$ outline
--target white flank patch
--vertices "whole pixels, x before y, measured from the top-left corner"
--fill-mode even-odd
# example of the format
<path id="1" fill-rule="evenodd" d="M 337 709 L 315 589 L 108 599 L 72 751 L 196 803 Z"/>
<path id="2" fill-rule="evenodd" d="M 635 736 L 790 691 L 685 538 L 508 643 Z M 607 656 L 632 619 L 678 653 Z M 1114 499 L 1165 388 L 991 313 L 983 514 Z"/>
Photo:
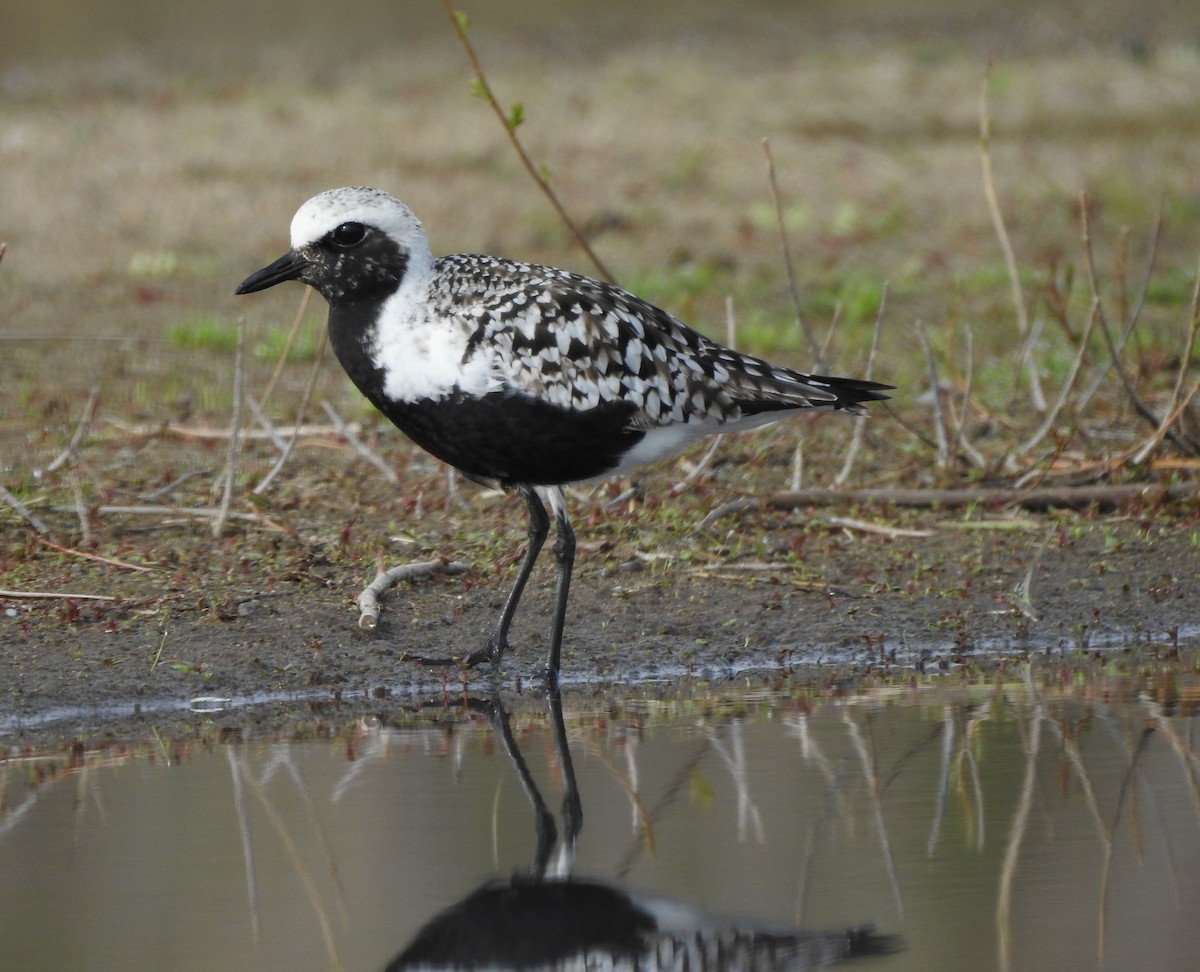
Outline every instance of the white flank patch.
<path id="1" fill-rule="evenodd" d="M 704 423 L 683 423 L 655 427 L 647 430 L 643 438 L 623 456 L 618 467 L 605 476 L 617 475 L 637 466 L 654 462 L 683 451 L 693 443 L 707 435 L 724 430 L 720 426 Z"/>

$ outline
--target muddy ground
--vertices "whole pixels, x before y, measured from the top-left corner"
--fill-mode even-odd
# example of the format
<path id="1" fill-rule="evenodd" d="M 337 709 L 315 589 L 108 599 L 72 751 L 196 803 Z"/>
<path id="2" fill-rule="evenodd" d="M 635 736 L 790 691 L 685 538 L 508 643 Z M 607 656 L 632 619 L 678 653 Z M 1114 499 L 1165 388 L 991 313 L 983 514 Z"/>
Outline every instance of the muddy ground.
<path id="1" fill-rule="evenodd" d="M 1146 677 L 1173 663 L 1186 675 L 1194 661 L 1175 650 L 1194 641 L 1199 584 L 1196 510 L 1155 508 L 1044 514 L 825 509 L 730 513 L 702 532 L 695 526 L 725 498 L 716 486 L 702 483 L 682 496 L 605 508 L 608 492 L 578 502 L 580 550 L 567 627 L 564 673 L 568 687 L 589 693 L 648 680 L 656 692 L 684 681 L 721 683 L 760 675 L 819 688 L 856 681 L 981 677 L 1023 658 L 1071 673 Z M 96 518 L 121 538 L 111 556 L 154 565 L 141 573 L 60 554 L 30 538 L 26 562 L 8 573 L 23 589 L 102 594 L 113 601 L 5 599 L 5 733 L 19 737 L 102 734 L 116 722 L 129 731 L 154 726 L 271 725 L 390 712 L 464 683 L 463 672 L 422 668 L 404 660 L 404 654 L 464 654 L 482 645 L 498 613 L 522 547 L 520 502 L 468 488 L 452 503 L 439 496 L 440 470 L 425 474 L 422 516 L 395 543 L 384 483 L 351 461 L 341 475 L 322 484 L 307 508 L 265 522 L 234 526 L 217 542 L 193 521 L 141 526 L 116 514 Z M 518 690 L 536 684 L 548 637 L 552 566 L 540 563 L 513 629 L 512 646 L 494 683 L 477 671 L 471 683 Z M 355 599 L 384 553 L 389 563 L 433 559 L 466 561 L 467 573 L 405 582 L 386 595 L 376 631 L 360 631 Z M 215 715 L 188 713 L 188 699 L 274 700 L 259 709 Z M 658 498 L 671 486 L 665 477 L 652 474 L 640 484 Z M 362 500 L 350 511 L 329 504 L 357 489 Z M 39 721 L 61 707 L 80 709 L 47 727 Z M 865 532 L 859 525 L 880 525 L 898 535 Z M 829 517 L 850 517 L 853 527 L 830 522 Z M 140 705 L 145 717 L 125 720 Z"/>
<path id="2" fill-rule="evenodd" d="M 839 684 L 841 679 L 970 677 L 1029 656 L 1079 677 L 1191 678 L 1200 581 L 1200 507 L 1187 495 L 1165 502 L 1155 488 L 1196 482 L 1196 416 L 1180 406 L 1167 439 L 1154 439 L 1155 424 L 1195 381 L 1186 343 L 1200 236 L 1195 103 L 1200 57 L 1174 6 L 1132 19 L 1122 4 L 1033 4 L 996 23 L 926 4 L 849 23 L 838 4 L 806 21 L 791 4 L 755 18 L 714 1 L 696 23 L 645 21 L 638 5 L 616 5 L 602 32 L 560 16 L 542 33 L 489 7 L 470 28 L 503 102 L 523 104 L 522 138 L 622 282 L 718 338 L 791 365 L 812 366 L 808 340 L 796 325 L 761 146 L 770 137 L 802 311 L 838 372 L 864 374 L 877 313 L 883 322 L 874 377 L 899 386 L 889 409 L 876 409 L 847 487 L 900 488 L 1140 483 L 1152 493 L 1114 506 L 902 508 L 891 503 L 731 510 L 726 503 L 769 498 L 793 481 L 801 436 L 804 486 L 828 487 L 846 459 L 851 424 L 837 417 L 785 424 L 728 442 L 698 477 L 702 452 L 571 497 L 580 548 L 567 628 L 565 680 L 582 693 L 765 673 L 792 686 Z M 340 183 L 374 183 L 399 192 L 426 219 L 435 251 L 484 250 L 592 271 L 515 158 L 502 127 L 469 91 L 465 55 L 436 10 L 417 35 L 366 30 L 340 40 L 338 25 L 296 38 L 241 32 L 236 51 L 216 21 L 188 47 L 185 30 L 106 48 L 82 21 L 69 57 L 51 43 L 9 53 L 0 78 L 0 159 L 11 182 L 0 232 L 9 249 L 0 266 L 0 481 L 15 501 L 0 506 L 0 735 L 26 740 L 252 723 L 302 725 L 327 713 L 383 712 L 440 688 L 443 674 L 403 662 L 404 653 L 469 653 L 486 639 L 522 550 L 520 503 L 464 485 L 450 495 L 445 473 L 375 418 L 329 360 L 306 395 L 325 309 L 312 306 L 278 384 L 271 375 L 299 297 L 298 288 L 234 299 L 239 280 L 283 251 L 290 214 L 307 195 Z M 1065 388 L 1066 406 L 1045 429 L 1016 356 L 1021 343 L 1010 280 L 981 178 L 979 93 L 990 64 L 993 182 L 1038 338 L 1033 349 L 1049 407 Z M 302 409 L 307 430 L 272 487 L 256 492 L 279 454 L 246 413 L 228 523 L 212 537 L 234 400 L 235 321 L 246 319 L 245 388 L 283 434 Z M 498 684 L 525 688 L 544 662 L 552 571 L 548 555 L 527 591 Z M 431 577 L 390 591 L 376 632 L 359 630 L 354 600 L 378 563 L 462 560 L 466 573 Z M 1113 326 L 1136 319 L 1120 379 L 1087 322 L 1096 298 Z M 191 698 L 256 699 L 275 694 L 266 707 L 209 715 L 189 712 Z M 397 479 L 368 463 L 321 410 L 328 401 Z M 70 28 L 22 4 L 26 34 Z M 1096 284 L 1092 290 L 1080 216 L 1086 214 Z"/>

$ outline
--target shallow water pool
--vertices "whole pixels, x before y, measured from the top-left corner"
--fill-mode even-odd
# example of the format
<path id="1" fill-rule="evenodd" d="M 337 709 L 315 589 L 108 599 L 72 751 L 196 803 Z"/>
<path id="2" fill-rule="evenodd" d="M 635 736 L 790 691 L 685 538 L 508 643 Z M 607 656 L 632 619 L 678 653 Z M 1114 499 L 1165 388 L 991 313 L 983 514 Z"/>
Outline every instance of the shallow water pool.
<path id="1" fill-rule="evenodd" d="M 688 698 L 630 697 L 617 701 L 567 693 L 559 713 L 538 700 L 446 699 L 357 722 L 324 739 L 243 741 L 235 734 L 75 748 L 57 753 L 10 752 L 0 770 L 0 969 L 380 969 L 432 919 L 492 878 L 504 889 L 575 880 L 700 922 L 711 934 L 787 935 L 797 928 L 842 931 L 871 923 L 892 952 L 856 963 L 863 969 L 1192 969 L 1200 952 L 1200 795 L 1194 703 L 1106 697 L 1088 689 L 1018 681 L 933 691 L 879 690 L 841 699 L 733 689 Z M 535 913 L 528 930 L 504 935 L 547 936 Z M 747 967 L 745 954 L 722 967 Z"/>

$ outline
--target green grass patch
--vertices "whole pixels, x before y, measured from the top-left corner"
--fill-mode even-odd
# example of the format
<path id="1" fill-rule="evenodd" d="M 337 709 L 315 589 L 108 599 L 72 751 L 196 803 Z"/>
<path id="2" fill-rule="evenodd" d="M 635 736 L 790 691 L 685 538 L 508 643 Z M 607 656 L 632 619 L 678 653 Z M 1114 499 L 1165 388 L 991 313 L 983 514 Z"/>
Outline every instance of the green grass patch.
<path id="1" fill-rule="evenodd" d="M 166 336 L 169 343 L 180 348 L 230 354 L 235 353 L 237 342 L 237 330 L 231 323 L 213 316 L 193 314 L 167 328 Z M 271 362 L 277 361 L 284 351 L 287 341 L 287 330 L 283 328 L 273 328 L 251 346 L 251 354 L 260 361 Z M 298 334 L 286 356 L 288 364 L 315 360 L 318 348 L 317 337 L 310 332 Z"/>
<path id="2" fill-rule="evenodd" d="M 166 336 L 168 341 L 177 347 L 192 350 L 201 350 L 225 352 L 231 353 L 237 349 L 237 329 L 224 320 L 207 315 L 193 314 L 167 327 Z"/>

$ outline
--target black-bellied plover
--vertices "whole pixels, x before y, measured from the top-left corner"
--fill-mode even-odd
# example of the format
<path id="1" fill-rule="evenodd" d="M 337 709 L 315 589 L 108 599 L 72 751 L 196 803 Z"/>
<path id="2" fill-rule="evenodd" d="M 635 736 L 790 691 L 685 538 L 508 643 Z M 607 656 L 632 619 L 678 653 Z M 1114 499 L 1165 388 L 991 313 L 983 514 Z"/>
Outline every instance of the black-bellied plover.
<path id="1" fill-rule="evenodd" d="M 529 545 L 495 629 L 483 647 L 458 659 L 467 666 L 501 659 L 520 597 L 549 530 L 548 503 L 557 523 L 557 582 L 547 679 L 557 682 L 575 543 L 561 488 L 566 484 L 609 475 L 677 453 L 703 436 L 757 427 L 798 409 L 861 411 L 861 403 L 883 399 L 889 386 L 870 381 L 803 374 L 734 351 L 712 341 L 660 309 L 612 285 L 562 270 L 483 255 L 432 256 L 423 227 L 408 207 L 385 191 L 353 187 L 326 191 L 305 202 L 292 219 L 288 253 L 244 280 L 236 293 L 252 293 L 292 279 L 311 285 L 329 302 L 328 333 L 337 358 L 363 395 L 416 443 L 472 480 L 518 492 L 527 505 Z"/>

